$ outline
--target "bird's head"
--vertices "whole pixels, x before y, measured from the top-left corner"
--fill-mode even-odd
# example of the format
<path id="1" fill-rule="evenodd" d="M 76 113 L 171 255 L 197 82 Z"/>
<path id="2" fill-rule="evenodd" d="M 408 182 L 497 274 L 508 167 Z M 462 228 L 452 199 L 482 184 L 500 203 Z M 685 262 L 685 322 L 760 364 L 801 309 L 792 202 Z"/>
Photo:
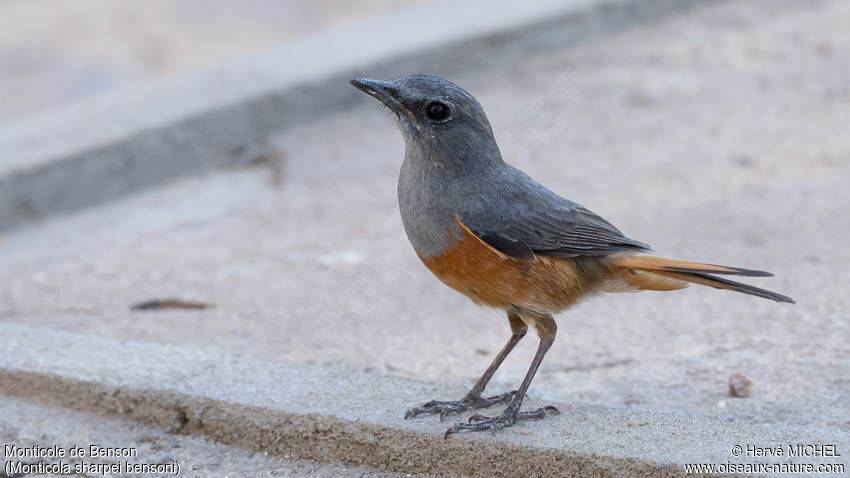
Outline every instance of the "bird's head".
<path id="1" fill-rule="evenodd" d="M 362 78 L 351 80 L 352 85 L 380 100 L 398 119 L 399 128 L 404 138 L 408 152 L 445 166 L 466 164 L 470 165 L 497 160 L 501 160 L 489 121 L 479 102 L 463 88 L 445 79 L 433 75 L 417 74 L 404 77 L 394 81 L 385 81 Z"/>

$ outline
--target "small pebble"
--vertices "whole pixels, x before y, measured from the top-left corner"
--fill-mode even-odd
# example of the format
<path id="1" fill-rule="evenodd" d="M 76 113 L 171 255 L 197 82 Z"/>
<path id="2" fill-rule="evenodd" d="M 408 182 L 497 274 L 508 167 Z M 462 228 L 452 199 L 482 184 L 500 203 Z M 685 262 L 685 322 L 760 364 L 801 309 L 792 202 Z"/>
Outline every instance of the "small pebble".
<path id="1" fill-rule="evenodd" d="M 752 393 L 754 385 L 754 382 L 743 374 L 736 372 L 729 377 L 729 395 L 733 397 L 738 397 L 743 398 L 750 397 Z"/>

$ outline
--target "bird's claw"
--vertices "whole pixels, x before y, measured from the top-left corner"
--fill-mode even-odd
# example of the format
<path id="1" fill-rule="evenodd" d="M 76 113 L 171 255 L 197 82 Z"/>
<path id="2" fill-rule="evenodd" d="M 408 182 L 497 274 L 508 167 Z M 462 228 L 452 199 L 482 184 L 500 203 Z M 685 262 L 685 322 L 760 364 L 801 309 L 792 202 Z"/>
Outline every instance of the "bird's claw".
<path id="1" fill-rule="evenodd" d="M 479 414 L 475 414 L 470 417 L 467 423 L 460 423 L 448 429 L 443 436 L 447 439 L 452 434 L 464 431 L 482 431 L 489 430 L 494 433 L 498 430 L 512 426 L 518 421 L 530 419 L 541 419 L 545 417 L 547 412 L 553 415 L 559 415 L 560 411 L 554 406 L 546 406 L 536 410 L 523 412 L 516 412 L 509 407 L 502 415 L 495 417 L 489 417 Z"/>
<path id="2" fill-rule="evenodd" d="M 439 414 L 441 423 L 448 416 L 453 413 L 460 413 L 467 410 L 472 409 L 486 408 L 501 403 L 509 403 L 515 396 L 518 391 L 513 391 L 502 394 L 486 398 L 479 397 L 481 395 L 468 394 L 462 399 L 455 401 L 440 401 L 432 400 L 423 404 L 422 406 L 413 408 L 406 411 L 404 419 L 411 419 L 423 414 Z"/>

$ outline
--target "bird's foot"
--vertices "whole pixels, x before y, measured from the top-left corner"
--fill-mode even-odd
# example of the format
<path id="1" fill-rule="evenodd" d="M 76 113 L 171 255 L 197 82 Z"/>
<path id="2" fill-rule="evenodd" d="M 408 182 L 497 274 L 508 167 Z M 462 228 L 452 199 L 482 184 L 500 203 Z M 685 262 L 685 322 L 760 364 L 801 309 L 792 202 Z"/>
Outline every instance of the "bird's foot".
<path id="1" fill-rule="evenodd" d="M 501 403 L 509 403 L 515 396 L 518 391 L 512 391 L 503 394 L 485 398 L 471 392 L 461 399 L 456 401 L 439 401 L 433 400 L 425 403 L 421 406 L 407 410 L 404 419 L 414 418 L 423 414 L 439 414 L 441 422 L 447 416 L 453 413 L 460 413 L 467 410 L 485 408 Z"/>
<path id="2" fill-rule="evenodd" d="M 452 434 L 464 431 L 484 431 L 489 430 L 495 433 L 495 431 L 512 426 L 518 421 L 530 419 L 541 419 L 545 417 L 547 412 L 556 415 L 560 414 L 559 410 L 553 406 L 547 406 L 531 411 L 520 412 L 509 406 L 502 415 L 495 417 L 489 417 L 477 414 L 470 417 L 468 423 L 460 423 L 448 429 L 443 437 L 447 438 Z"/>

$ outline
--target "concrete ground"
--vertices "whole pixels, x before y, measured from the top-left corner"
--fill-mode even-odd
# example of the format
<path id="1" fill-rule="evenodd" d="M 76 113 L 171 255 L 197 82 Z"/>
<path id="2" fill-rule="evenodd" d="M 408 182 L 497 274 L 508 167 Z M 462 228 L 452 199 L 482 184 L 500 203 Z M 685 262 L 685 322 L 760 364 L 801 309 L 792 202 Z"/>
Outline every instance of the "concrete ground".
<path id="1" fill-rule="evenodd" d="M 0 91 L 5 92 L 0 107 L 0 123 L 52 108 L 64 102 L 83 100 L 125 85 L 186 70 L 205 67 L 275 45 L 292 41 L 323 29 L 335 27 L 370 16 L 386 13 L 416 0 L 330 0 L 312 1 L 290 0 L 251 0 L 236 2 L 224 0 L 156 0 L 141 2 L 117 2 L 110 0 L 78 0 L 71 2 L 44 0 L 5 0 L 0 3 Z"/>
<path id="2" fill-rule="evenodd" d="M 394 410 L 397 401 L 412 401 L 428 393 L 462 394 L 465 387 L 388 377 L 347 367 L 268 362 L 197 347 L 174 346 L 0 323 L 6 354 L 0 356 L 0 393 L 110 417 L 120 415 L 179 434 L 203 435 L 222 443 L 289 459 L 296 457 L 334 464 L 341 461 L 404 473 L 488 477 L 543 476 L 667 478 L 688 475 L 685 464 L 788 462 L 786 458 L 743 456 L 735 459 L 734 445 L 779 446 L 796 443 L 833 445 L 836 452 L 826 457 L 798 457 L 792 462 L 828 466 L 839 471 L 850 465 L 850 457 L 842 452 L 850 441 L 850 433 L 784 424 L 762 425 L 672 413 L 608 407 L 577 402 L 553 402 L 563 413 L 541 421 L 532 420 L 498 433 L 465 433 L 443 439 L 447 424 L 436 419 L 406 420 Z M 89 436 L 74 434 L 65 442 L 66 428 L 59 419 L 50 439 L 83 446 L 131 447 L 145 442 L 131 434 L 107 436 L 101 431 Z M 140 445 L 136 458 L 141 462 L 177 460 L 185 469 L 201 464 L 223 452 L 196 441 L 198 453 L 190 449 L 178 457 L 159 454 Z M 274 470 L 283 465 L 259 457 L 258 469 Z M 37 421 L 46 427 L 61 410 Z M 541 407 L 541 400 L 527 400 L 528 407 Z M 219 476 L 204 469 L 200 476 Z M 297 462 L 282 464 L 296 470 Z"/>
<path id="3" fill-rule="evenodd" d="M 850 431 L 850 357 L 847 283 L 850 278 L 846 180 L 850 171 L 850 63 L 850 5 L 839 0 L 805 2 L 756 0 L 711 6 L 575 48 L 559 49 L 556 41 L 532 55 L 495 57 L 488 72 L 467 71 L 453 78 L 476 95 L 487 110 L 505 158 L 555 190 L 601 214 L 632 237 L 653 244 L 660 255 L 770 270 L 776 277 L 752 282 L 796 298 L 793 306 L 697 287 L 682 292 L 611 295 L 587 301 L 559 318 L 560 334 L 531 389 L 533 397 L 729 419 L 743 426 L 781 424 Z M 0 320 L 172 344 L 198 344 L 266 360 L 344 364 L 384 374 L 466 386 L 477 377 L 508 337 L 507 322 L 496 312 L 481 310 L 440 284 L 419 263 L 405 239 L 396 207 L 395 180 L 404 147 L 390 117 L 364 96 L 362 106 L 282 134 L 275 139 L 283 169 L 261 166 L 191 179 L 110 205 L 10 233 L 0 248 Z M 494 379 L 493 393 L 517 386 L 537 345 L 531 337 L 519 346 Z M 204 311 L 132 312 L 131 304 L 170 296 L 213 304 Z M 751 399 L 728 398 L 726 379 L 738 370 L 756 381 Z M 415 403 L 398 401 L 398 414 Z"/>

